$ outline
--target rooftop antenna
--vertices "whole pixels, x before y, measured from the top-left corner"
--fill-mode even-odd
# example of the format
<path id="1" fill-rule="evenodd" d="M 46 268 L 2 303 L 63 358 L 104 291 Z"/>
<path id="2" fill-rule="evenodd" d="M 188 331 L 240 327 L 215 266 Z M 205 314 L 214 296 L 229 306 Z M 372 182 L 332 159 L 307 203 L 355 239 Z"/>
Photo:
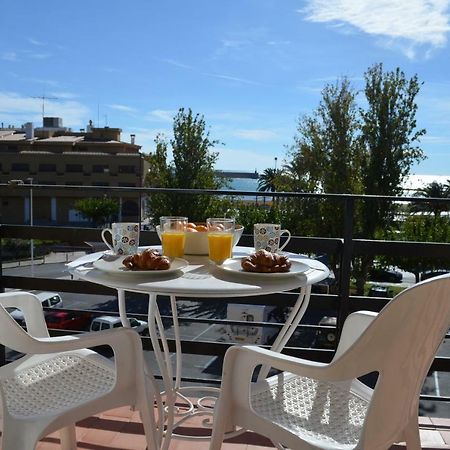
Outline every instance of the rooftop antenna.
<path id="1" fill-rule="evenodd" d="M 39 99 L 43 100 L 42 101 L 42 119 L 44 119 L 45 113 L 45 100 L 49 100 L 58 99 L 57 97 L 50 97 L 45 95 L 45 93 L 41 96 L 32 96 L 32 98 Z"/>

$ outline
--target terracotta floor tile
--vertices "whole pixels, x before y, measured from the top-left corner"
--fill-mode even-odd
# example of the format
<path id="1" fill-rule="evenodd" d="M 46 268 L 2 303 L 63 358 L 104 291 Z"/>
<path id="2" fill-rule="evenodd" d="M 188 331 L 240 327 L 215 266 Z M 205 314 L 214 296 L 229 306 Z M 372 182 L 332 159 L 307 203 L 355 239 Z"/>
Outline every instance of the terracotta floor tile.
<path id="1" fill-rule="evenodd" d="M 450 445 L 450 431 L 446 431 L 440 430 L 439 432 L 441 436 L 445 443 L 445 444 Z"/>
<path id="2" fill-rule="evenodd" d="M 115 449 L 138 450 L 146 450 L 147 444 L 145 436 L 125 433 L 118 433 L 110 444 L 111 448 Z"/>
<path id="3" fill-rule="evenodd" d="M 119 408 L 97 416 L 86 419 L 78 423 L 76 428 L 78 443 L 77 450 L 146 450 L 146 442 L 143 429 L 138 412 L 123 408 Z M 422 427 L 420 431 L 422 446 L 425 450 L 450 449 L 450 419 L 440 419 L 422 417 L 418 420 Z M 221 450 L 269 450 L 274 448 L 272 444 L 268 439 L 251 432 L 247 432 L 224 443 Z M 169 446 L 169 450 L 207 450 L 209 446 L 209 440 L 192 441 L 173 439 Z M 36 450 L 60 450 L 59 433 L 52 433 L 37 445 Z M 188 426 L 190 430 L 198 433 L 202 432 L 200 425 L 201 417 L 197 416 L 189 420 Z M 391 450 L 406 450 L 405 443 L 399 443 L 391 447 Z"/>
<path id="4" fill-rule="evenodd" d="M 129 407 L 127 406 L 123 406 L 125 407 L 121 407 L 110 410 L 107 411 L 102 413 L 101 416 L 121 417 L 124 418 L 130 419 L 133 415 L 134 411 Z"/>

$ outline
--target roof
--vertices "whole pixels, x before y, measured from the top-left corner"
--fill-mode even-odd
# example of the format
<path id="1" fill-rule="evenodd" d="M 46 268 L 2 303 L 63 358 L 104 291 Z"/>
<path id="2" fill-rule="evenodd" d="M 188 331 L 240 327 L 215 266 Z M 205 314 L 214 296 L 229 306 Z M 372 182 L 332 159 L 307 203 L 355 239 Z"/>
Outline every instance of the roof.
<path id="1" fill-rule="evenodd" d="M 13 133 L 15 134 L 0 135 L 0 139 L 4 141 L 20 141 L 25 140 L 25 133 Z"/>
<path id="2" fill-rule="evenodd" d="M 39 139 L 38 143 L 39 142 L 55 142 L 72 143 L 81 141 L 85 138 L 79 136 L 65 135 L 63 136 L 57 136 L 43 139 Z"/>

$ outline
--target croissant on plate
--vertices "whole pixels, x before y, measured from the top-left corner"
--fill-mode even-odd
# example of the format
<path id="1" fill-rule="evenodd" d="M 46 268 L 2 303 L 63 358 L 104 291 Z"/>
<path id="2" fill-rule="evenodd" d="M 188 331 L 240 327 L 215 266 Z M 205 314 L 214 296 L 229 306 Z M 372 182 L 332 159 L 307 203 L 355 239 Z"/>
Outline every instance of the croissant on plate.
<path id="1" fill-rule="evenodd" d="M 170 268 L 170 260 L 166 256 L 162 256 L 157 250 L 151 249 L 146 249 L 141 253 L 137 253 L 133 255 L 130 255 L 125 258 L 122 263 L 125 267 L 131 270 L 166 270 Z"/>
<path id="2" fill-rule="evenodd" d="M 291 263 L 288 257 L 274 253 L 269 252 L 265 250 L 258 250 L 258 251 L 242 259 L 241 266 L 244 271 L 251 272 L 266 273 L 289 272 L 291 267 Z"/>

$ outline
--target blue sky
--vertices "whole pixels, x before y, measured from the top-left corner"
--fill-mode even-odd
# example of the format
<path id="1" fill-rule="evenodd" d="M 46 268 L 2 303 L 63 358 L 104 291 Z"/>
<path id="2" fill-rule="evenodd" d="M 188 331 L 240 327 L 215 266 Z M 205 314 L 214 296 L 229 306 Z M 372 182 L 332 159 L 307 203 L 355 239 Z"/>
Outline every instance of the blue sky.
<path id="1" fill-rule="evenodd" d="M 7 8 L 2 8 L 0 19 L 0 122 L 17 126 L 29 120 L 40 126 L 42 101 L 31 97 L 44 95 L 58 98 L 45 101 L 46 115 L 63 117 L 64 125 L 74 129 L 85 128 L 89 118 L 96 124 L 122 128 L 124 141 L 133 132 L 144 153 L 154 149 L 153 140 L 158 131 L 170 136 L 173 116 L 181 106 L 204 115 L 211 137 L 225 143 L 217 148 L 220 153 L 217 169 L 261 170 L 274 166 L 275 156 L 280 166 L 286 154 L 286 146 L 292 145 L 298 118 L 317 107 L 322 87 L 344 75 L 350 78 L 355 88 L 362 89 L 364 71 L 375 62 L 382 62 L 389 71 L 398 66 L 409 76 L 417 74 L 424 83 L 418 98 L 418 126 L 428 129 L 421 145 L 428 158 L 413 169 L 413 173 L 450 176 L 450 54 L 448 45 L 450 0 L 198 0 L 194 1 L 108 0 L 65 2 L 50 0 L 39 2 L 17 0 Z"/>

